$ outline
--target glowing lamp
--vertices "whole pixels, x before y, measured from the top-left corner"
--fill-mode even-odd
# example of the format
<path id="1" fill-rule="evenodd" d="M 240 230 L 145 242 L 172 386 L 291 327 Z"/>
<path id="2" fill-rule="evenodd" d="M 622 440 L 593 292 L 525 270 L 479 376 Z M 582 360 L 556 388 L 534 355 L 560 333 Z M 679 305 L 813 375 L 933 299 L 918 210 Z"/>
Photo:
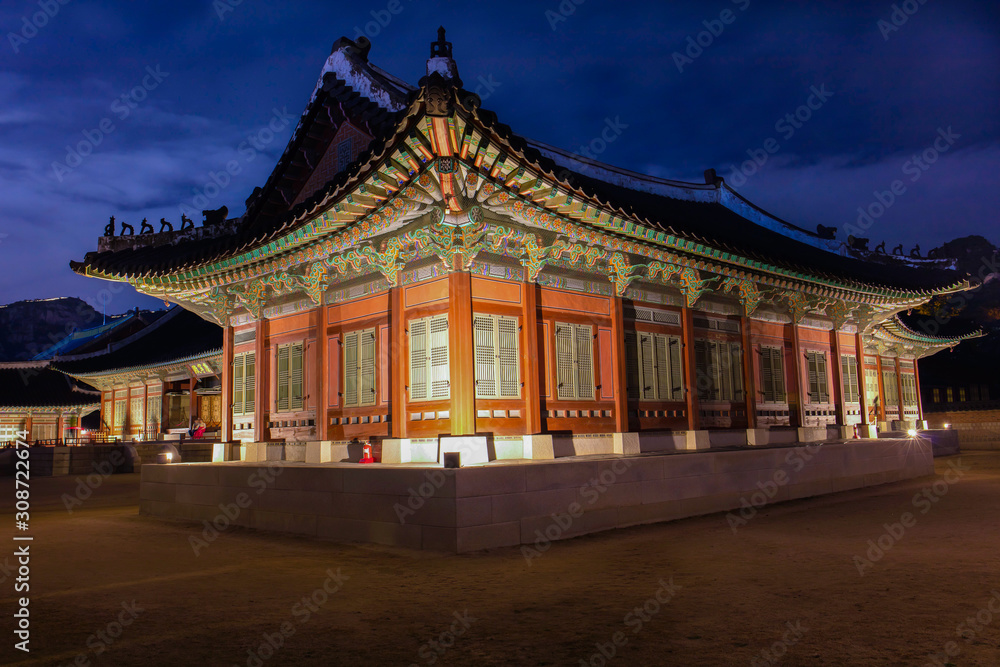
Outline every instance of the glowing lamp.
<path id="1" fill-rule="evenodd" d="M 907 435 L 912 438 L 917 436 L 917 430 L 915 429 L 910 429 L 907 431 Z"/>

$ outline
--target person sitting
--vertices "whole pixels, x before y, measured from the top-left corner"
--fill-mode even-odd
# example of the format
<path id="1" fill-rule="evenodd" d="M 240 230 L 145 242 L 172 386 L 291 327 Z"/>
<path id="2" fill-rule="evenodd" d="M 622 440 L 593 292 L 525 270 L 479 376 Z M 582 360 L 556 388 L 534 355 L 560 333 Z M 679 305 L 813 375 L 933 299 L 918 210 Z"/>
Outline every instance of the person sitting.
<path id="1" fill-rule="evenodd" d="M 189 436 L 194 439 L 198 439 L 201 438 L 205 431 L 207 426 L 205 422 L 200 417 L 196 417 L 189 432 Z"/>

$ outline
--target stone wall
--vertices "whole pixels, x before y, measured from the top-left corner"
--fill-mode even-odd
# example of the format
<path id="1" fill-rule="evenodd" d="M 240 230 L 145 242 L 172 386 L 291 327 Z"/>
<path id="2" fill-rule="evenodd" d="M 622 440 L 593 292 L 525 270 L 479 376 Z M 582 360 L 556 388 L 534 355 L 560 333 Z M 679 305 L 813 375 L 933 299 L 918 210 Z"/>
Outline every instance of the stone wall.
<path id="1" fill-rule="evenodd" d="M 293 533 L 347 542 L 369 542 L 458 553 L 523 544 L 544 550 L 551 541 L 600 531 L 742 508 L 744 501 L 757 506 L 934 474 L 931 445 L 917 441 L 881 439 L 729 451 L 611 457 L 449 469 L 409 466 L 365 466 L 331 463 L 319 465 L 274 461 L 267 463 L 236 462 L 199 465 L 147 465 L 142 468 L 140 512 L 147 515 L 196 521 L 195 535 L 210 521 L 220 530 L 231 524 L 258 529 Z"/>
<path id="2" fill-rule="evenodd" d="M 949 424 L 951 429 L 958 431 L 959 444 L 962 449 L 983 449 L 987 450 L 1000 449 L 1000 410 L 980 410 L 976 411 L 958 411 L 925 413 L 925 417 L 930 428 L 944 428 L 944 424 Z"/>

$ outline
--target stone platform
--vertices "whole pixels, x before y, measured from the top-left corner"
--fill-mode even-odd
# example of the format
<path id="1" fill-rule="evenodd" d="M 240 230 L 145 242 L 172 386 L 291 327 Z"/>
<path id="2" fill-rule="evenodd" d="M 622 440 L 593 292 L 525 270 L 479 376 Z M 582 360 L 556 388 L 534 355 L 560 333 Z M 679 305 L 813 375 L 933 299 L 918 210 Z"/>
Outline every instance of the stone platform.
<path id="1" fill-rule="evenodd" d="M 552 541 L 610 529 L 669 520 L 825 494 L 933 474 L 932 445 L 912 438 L 840 441 L 687 453 L 578 457 L 553 461 L 507 462 L 455 469 L 415 465 L 308 464 L 284 461 L 144 465 L 141 470 L 140 514 L 212 523 L 218 531 L 234 525 L 263 530 L 286 532 L 345 542 L 368 542 L 457 553 L 507 546 L 547 544 Z"/>

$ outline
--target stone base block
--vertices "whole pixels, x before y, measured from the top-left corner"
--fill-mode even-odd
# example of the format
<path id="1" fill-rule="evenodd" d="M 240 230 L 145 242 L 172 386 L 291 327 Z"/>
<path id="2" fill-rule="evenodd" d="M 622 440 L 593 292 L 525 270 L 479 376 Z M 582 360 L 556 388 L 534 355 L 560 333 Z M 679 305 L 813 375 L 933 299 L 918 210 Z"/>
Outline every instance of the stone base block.
<path id="1" fill-rule="evenodd" d="M 821 427 L 799 427 L 797 430 L 798 438 L 798 442 L 815 442 L 825 440 L 827 436 L 827 429 L 826 425 Z"/>
<path id="2" fill-rule="evenodd" d="M 527 459 L 554 459 L 553 436 L 548 434 L 544 435 L 537 434 L 535 435 L 527 435 L 522 437 L 523 456 Z"/>
<path id="3" fill-rule="evenodd" d="M 686 450 L 698 450 L 709 449 L 711 445 L 709 431 L 705 430 L 684 431 L 684 441 L 680 443 L 679 447 Z"/>
<path id="4" fill-rule="evenodd" d="M 639 454 L 641 450 L 639 433 L 635 432 L 629 432 L 625 433 L 613 433 L 613 453 L 625 455 L 634 455 Z"/>
<path id="5" fill-rule="evenodd" d="M 485 436 L 441 436 L 439 440 L 439 445 L 437 462 L 443 464 L 444 454 L 458 452 L 461 456 L 461 466 L 486 464 L 491 460 L 492 439 Z"/>

